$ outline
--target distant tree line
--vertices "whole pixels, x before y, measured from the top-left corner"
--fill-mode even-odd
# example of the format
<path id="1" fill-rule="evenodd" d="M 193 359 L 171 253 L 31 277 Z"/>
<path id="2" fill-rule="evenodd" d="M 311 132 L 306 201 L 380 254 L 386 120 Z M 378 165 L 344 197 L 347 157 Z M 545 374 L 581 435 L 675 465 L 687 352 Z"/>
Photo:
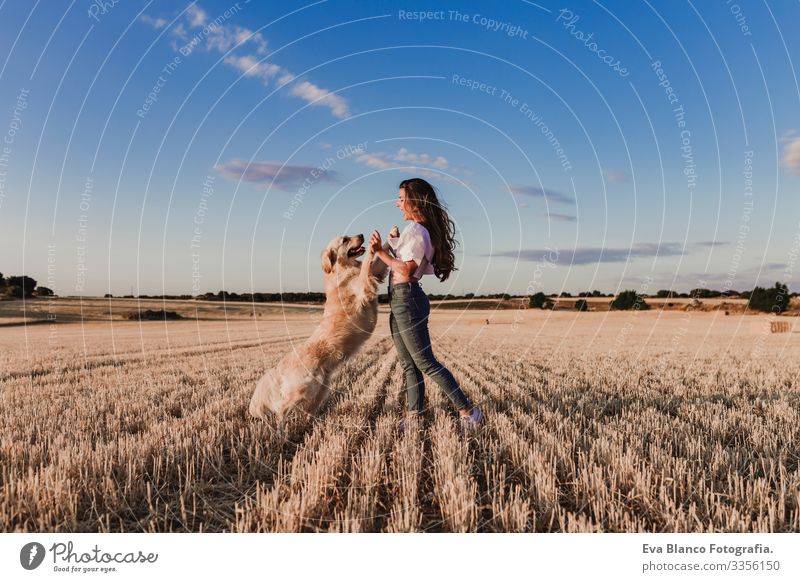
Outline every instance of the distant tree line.
<path id="1" fill-rule="evenodd" d="M 157 299 L 174 300 L 188 300 L 221 301 L 232 302 L 236 301 L 249 302 L 273 302 L 324 303 L 326 297 L 324 293 L 314 292 L 237 293 L 222 290 L 216 293 L 209 292 L 195 296 L 185 294 L 179 295 L 124 295 L 119 297 L 126 298 Z M 445 300 L 496 299 L 509 300 L 514 297 L 507 293 L 479 295 L 469 293 L 465 295 L 443 294 L 428 294 L 429 299 L 436 301 Z M 388 304 L 388 293 L 379 295 L 379 302 Z M 113 294 L 105 294 L 104 298 L 113 298 Z"/>
<path id="2" fill-rule="evenodd" d="M 760 298 L 765 289 L 757 287 L 752 291 L 739 292 L 730 290 L 722 292 L 709 289 L 694 289 L 689 293 L 679 293 L 667 290 L 660 290 L 654 295 L 643 294 L 630 291 L 622 291 L 619 295 L 605 294 L 597 290 L 581 292 L 576 295 L 566 292 L 546 294 L 540 291 L 528 298 L 530 307 L 541 308 L 551 298 L 590 298 L 605 297 L 615 299 L 624 296 L 620 305 L 634 304 L 637 297 L 646 298 L 650 297 L 661 298 L 694 298 L 701 299 L 722 297 L 748 299 L 755 294 L 757 304 L 763 302 Z M 195 296 L 187 294 L 173 295 L 124 295 L 119 297 L 129 298 L 180 300 L 231 301 L 254 302 L 285 302 L 324 303 L 326 294 L 319 292 L 274 292 L 238 293 L 221 290 L 216 293 L 210 292 Z M 522 298 L 506 293 L 482 294 L 468 293 L 464 295 L 448 294 L 428 294 L 429 299 L 436 301 L 459 300 L 486 299 L 511 300 L 515 297 Z M 800 295 L 799 293 L 788 293 L 788 288 L 783 284 L 783 296 L 788 299 Z M 106 298 L 115 297 L 111 294 L 105 294 Z M 381 297 L 388 298 L 386 293 Z M 635 293 L 635 297 L 629 294 Z"/>
<path id="3" fill-rule="evenodd" d="M 18 299 L 48 296 L 53 296 L 54 294 L 52 290 L 46 287 L 38 286 L 36 280 L 26 275 L 5 277 L 0 272 L 0 297 L 6 297 Z"/>
<path id="4" fill-rule="evenodd" d="M 790 299 L 800 293 L 789 293 L 787 285 L 776 281 L 772 288 L 756 287 L 752 290 L 739 292 L 734 290 L 719 291 L 706 288 L 696 288 L 687 293 L 680 293 L 664 289 L 657 291 L 654 296 L 638 293 L 633 290 L 625 290 L 616 295 L 603 293 L 597 290 L 581 292 L 576 295 L 575 310 L 588 311 L 589 304 L 584 298 L 611 297 L 610 308 L 614 310 L 650 309 L 644 298 L 682 298 L 703 299 L 720 297 L 747 299 L 749 308 L 765 312 L 782 313 L 788 309 Z M 325 302 L 325 294 L 321 292 L 238 293 L 221 290 L 216 293 L 209 292 L 195 296 L 187 294 L 173 295 L 124 295 L 123 298 L 174 300 L 194 300 L 259 303 L 263 302 L 314 303 L 321 304 Z M 10 298 L 15 299 L 54 296 L 54 292 L 49 288 L 38 285 L 36 280 L 26 275 L 6 277 L 0 272 L 0 298 Z M 552 298 L 573 298 L 569 292 L 547 294 L 539 291 L 527 298 L 529 308 L 552 309 L 556 306 Z M 429 299 L 437 301 L 485 299 L 510 300 L 514 297 L 507 293 L 477 295 L 472 292 L 464 295 L 444 294 L 430 294 Z M 379 303 L 388 303 L 388 293 L 379 295 Z M 107 293 L 104 298 L 113 298 L 113 294 Z"/>
<path id="5" fill-rule="evenodd" d="M 722 292 L 714 290 L 701 288 L 694 289 L 689 293 L 677 293 L 667 290 L 660 290 L 655 294 L 655 298 L 691 298 L 695 299 L 718 298 L 740 298 L 748 300 L 747 308 L 765 312 L 781 313 L 787 310 L 791 298 L 800 295 L 796 293 L 789 293 L 787 285 L 776 281 L 773 287 L 769 288 L 756 287 L 751 291 L 740 292 L 729 290 Z M 634 290 L 625 290 L 616 295 L 604 295 L 598 291 L 582 292 L 577 295 L 581 298 L 590 297 L 614 297 L 609 303 L 610 310 L 647 310 L 652 307 L 645 300 L 650 295 L 638 293 Z M 572 294 L 565 292 L 547 295 L 542 292 L 537 292 L 529 297 L 528 305 L 530 308 L 547 309 L 555 309 L 555 302 L 550 298 L 571 298 Z M 573 304 L 575 309 L 579 311 L 589 311 L 589 303 L 584 299 L 580 299 Z"/>
<path id="6" fill-rule="evenodd" d="M 259 303 L 264 302 L 315 303 L 324 303 L 326 294 L 319 292 L 300 292 L 266 293 L 259 292 L 253 293 L 237 293 L 222 290 L 216 293 L 209 292 L 195 296 L 186 294 L 176 295 L 123 295 L 122 298 L 156 299 L 169 300 L 191 300 Z M 113 294 L 105 294 L 104 298 L 113 298 Z"/>
<path id="7" fill-rule="evenodd" d="M 654 297 L 661 298 L 695 298 L 699 299 L 724 297 L 733 298 L 748 298 L 752 292 L 750 291 L 743 291 L 739 292 L 734 290 L 719 291 L 705 288 L 696 288 L 687 293 L 679 293 L 669 290 L 659 290 Z"/>

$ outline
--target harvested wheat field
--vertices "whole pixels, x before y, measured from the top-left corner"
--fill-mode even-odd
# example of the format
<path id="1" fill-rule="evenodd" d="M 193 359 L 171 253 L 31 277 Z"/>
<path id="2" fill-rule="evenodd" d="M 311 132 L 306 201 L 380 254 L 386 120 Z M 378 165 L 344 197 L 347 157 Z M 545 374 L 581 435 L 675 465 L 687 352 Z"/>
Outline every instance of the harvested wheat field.
<path id="1" fill-rule="evenodd" d="M 455 412 L 435 385 L 427 382 L 428 411 L 418 431 L 396 432 L 404 406 L 403 379 L 388 330 L 384 307 L 374 338 L 335 377 L 332 396 L 315 420 L 292 414 L 284 442 L 264 422 L 251 419 L 246 410 L 256 378 L 313 330 L 319 312 L 273 310 L 263 317 L 169 321 L 109 321 L 0 328 L 0 530 L 5 531 L 244 531 L 295 531 L 775 532 L 800 531 L 800 406 L 798 333 L 771 333 L 768 317 L 674 312 L 490 312 L 435 310 L 430 319 L 435 351 L 486 413 L 487 422 L 477 436 L 461 437 Z"/>

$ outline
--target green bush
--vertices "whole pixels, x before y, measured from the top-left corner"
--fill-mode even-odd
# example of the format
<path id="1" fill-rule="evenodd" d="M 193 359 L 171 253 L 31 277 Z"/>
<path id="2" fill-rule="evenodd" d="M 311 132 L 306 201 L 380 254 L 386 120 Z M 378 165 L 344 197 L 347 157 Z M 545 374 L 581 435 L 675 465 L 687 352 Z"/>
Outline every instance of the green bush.
<path id="1" fill-rule="evenodd" d="M 33 292 L 37 285 L 37 281 L 30 277 L 22 275 L 24 276 L 11 276 L 6 279 L 6 283 L 10 290 L 10 296 L 17 298 L 29 298 L 33 297 Z"/>
<path id="2" fill-rule="evenodd" d="M 183 316 L 174 311 L 160 310 L 144 310 L 138 311 L 139 310 L 128 313 L 125 317 L 130 320 L 176 320 L 183 319 Z"/>
<path id="3" fill-rule="evenodd" d="M 612 310 L 631 310 L 629 309 L 646 310 L 651 308 L 645 301 L 643 296 L 639 295 L 633 290 L 625 290 L 619 294 L 616 298 L 611 301 L 610 306 Z"/>
<path id="4" fill-rule="evenodd" d="M 774 286 L 770 288 L 755 287 L 751 293 L 748 305 L 750 308 L 765 312 L 771 312 L 780 313 L 786 310 L 788 306 L 789 300 L 788 286 L 776 281 Z"/>
<path id="5" fill-rule="evenodd" d="M 585 299 L 581 299 L 575 302 L 575 308 L 579 311 L 588 311 L 588 303 Z"/>
<path id="6" fill-rule="evenodd" d="M 542 292 L 538 292 L 530 297 L 529 304 L 529 308 L 543 308 L 544 304 L 546 300 L 546 295 Z"/>

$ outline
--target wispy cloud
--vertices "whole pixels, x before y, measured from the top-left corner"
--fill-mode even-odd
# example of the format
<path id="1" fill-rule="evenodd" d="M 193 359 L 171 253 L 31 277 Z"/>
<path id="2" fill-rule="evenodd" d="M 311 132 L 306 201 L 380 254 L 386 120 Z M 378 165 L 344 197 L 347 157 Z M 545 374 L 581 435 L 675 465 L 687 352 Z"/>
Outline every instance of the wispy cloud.
<path id="1" fill-rule="evenodd" d="M 511 185 L 510 188 L 513 193 L 519 196 L 527 196 L 537 198 L 545 198 L 550 201 L 567 204 L 574 204 L 573 198 L 553 189 L 522 185 Z"/>
<path id="2" fill-rule="evenodd" d="M 226 54 L 223 62 L 248 77 L 258 79 L 265 85 L 274 84 L 287 85 L 288 94 L 299 98 L 313 106 L 328 108 L 335 117 L 342 118 L 350 117 L 349 106 L 346 99 L 306 79 L 300 79 L 294 74 L 280 65 L 267 60 L 268 46 L 267 41 L 261 33 L 226 22 L 228 11 L 213 19 L 205 10 L 195 3 L 187 9 L 182 20 L 177 23 L 171 30 L 172 35 L 186 42 L 182 47 L 173 41 L 172 48 L 186 57 L 199 48 L 206 51 L 214 51 L 225 54 L 234 49 L 237 53 Z M 143 15 L 139 20 L 155 28 L 162 28 L 167 22 L 163 19 Z"/>
<path id="3" fill-rule="evenodd" d="M 608 169 L 604 171 L 604 176 L 607 182 L 612 183 L 626 183 L 631 181 L 631 178 L 629 174 L 623 170 L 616 170 Z"/>
<path id="4" fill-rule="evenodd" d="M 762 265 L 754 265 L 739 269 L 732 280 L 728 274 L 723 272 L 717 273 L 709 273 L 695 272 L 679 274 L 675 277 L 675 287 L 687 286 L 692 289 L 698 287 L 698 281 L 706 281 L 705 288 L 721 290 L 728 288 L 739 291 L 752 289 L 756 285 L 763 287 L 771 287 L 777 279 L 788 284 L 783 276 L 787 265 L 783 263 L 766 263 Z M 661 274 L 661 278 L 670 280 L 674 277 L 674 273 L 666 272 Z M 755 282 L 758 276 L 758 283 Z"/>
<path id="5" fill-rule="evenodd" d="M 787 143 L 793 140 L 798 134 L 797 128 L 786 128 L 778 139 L 778 143 Z"/>
<path id="6" fill-rule="evenodd" d="M 438 156 L 434 157 L 426 153 L 421 154 L 417 154 L 410 152 L 405 148 L 400 148 L 395 155 L 394 159 L 399 162 L 410 162 L 416 165 L 428 165 L 440 169 L 447 169 L 449 164 L 447 159 L 442 156 Z"/>
<path id="7" fill-rule="evenodd" d="M 341 118 L 345 118 L 349 116 L 349 108 L 345 99 L 338 95 L 330 92 L 314 84 L 307 81 L 296 82 L 289 91 L 294 95 L 310 103 L 315 106 L 327 106 L 335 116 Z"/>
<path id="8" fill-rule="evenodd" d="M 572 253 L 568 250 L 559 251 L 559 256 L 563 258 L 562 265 L 583 265 L 601 263 L 625 262 L 629 259 L 658 256 L 662 257 L 669 256 L 679 256 L 683 253 L 681 249 L 682 245 L 678 243 L 640 243 L 628 248 L 576 247 Z M 522 249 L 518 251 L 503 251 L 491 253 L 483 256 L 518 258 L 524 261 L 539 261 L 543 255 L 550 253 L 552 249 Z"/>
<path id="9" fill-rule="evenodd" d="M 550 212 L 544 215 L 555 220 L 563 221 L 568 222 L 574 222 L 578 219 L 575 216 L 562 213 Z"/>
<path id="10" fill-rule="evenodd" d="M 189 6 L 186 11 L 186 15 L 189 20 L 190 25 L 193 27 L 201 27 L 206 23 L 207 19 L 207 13 L 195 3 Z"/>
<path id="11" fill-rule="evenodd" d="M 377 168 L 406 167 L 410 165 L 417 166 L 427 166 L 442 170 L 449 169 L 449 162 L 445 157 L 438 155 L 431 155 L 427 153 L 416 153 L 409 151 L 406 147 L 402 147 L 392 154 L 388 154 L 381 152 L 370 154 L 367 153 L 357 156 L 357 160 L 369 166 Z"/>
<path id="12" fill-rule="evenodd" d="M 282 71 L 281 67 L 272 63 L 262 62 L 252 55 L 248 55 L 238 56 L 230 55 L 224 58 L 225 63 L 235 68 L 247 76 L 260 78 L 265 82 L 273 78 Z"/>
<path id="13" fill-rule="evenodd" d="M 302 185 L 305 180 L 310 179 L 316 182 L 336 182 L 339 176 L 334 170 L 323 171 L 317 167 L 301 165 L 283 165 L 277 162 L 261 161 L 248 162 L 240 159 L 234 159 L 213 168 L 229 180 L 250 182 L 265 186 L 271 184 L 274 188 L 285 191 L 295 191 Z"/>
<path id="14" fill-rule="evenodd" d="M 384 154 L 380 153 L 376 154 L 364 153 L 356 156 L 355 160 L 370 167 L 378 169 L 383 169 L 397 167 L 401 167 L 401 164 L 398 164 L 387 158 Z"/>
<path id="15" fill-rule="evenodd" d="M 139 16 L 139 21 L 149 25 L 156 29 L 160 29 L 167 25 L 168 21 L 162 18 L 154 18 L 144 14 Z"/>
<path id="16" fill-rule="evenodd" d="M 698 246 L 709 247 L 721 246 L 729 244 L 729 242 L 727 241 L 701 241 L 699 242 L 693 243 Z"/>
<path id="17" fill-rule="evenodd" d="M 403 168 L 412 168 L 419 174 L 426 177 L 458 183 L 455 179 L 448 175 L 434 170 L 457 172 L 460 168 L 453 168 L 445 156 L 411 152 L 406 147 L 402 147 L 393 153 L 378 152 L 374 153 L 363 153 L 353 157 L 357 162 L 376 169 Z M 425 169 L 425 165 L 431 169 Z"/>
<path id="18" fill-rule="evenodd" d="M 763 266 L 763 271 L 774 271 L 779 270 L 783 271 L 787 268 L 787 264 L 783 263 L 765 263 Z M 757 272 L 759 267 L 754 267 L 750 270 Z"/>
<path id="19" fill-rule="evenodd" d="M 183 22 L 178 22 L 172 27 L 171 32 L 172 35 L 185 41 L 188 40 L 188 32 L 187 32 Z M 173 39 L 171 46 L 175 52 L 179 50 L 177 43 Z"/>
<path id="20" fill-rule="evenodd" d="M 782 166 L 794 175 L 800 175 L 800 138 L 796 138 L 789 141 L 784 147 L 782 162 Z"/>

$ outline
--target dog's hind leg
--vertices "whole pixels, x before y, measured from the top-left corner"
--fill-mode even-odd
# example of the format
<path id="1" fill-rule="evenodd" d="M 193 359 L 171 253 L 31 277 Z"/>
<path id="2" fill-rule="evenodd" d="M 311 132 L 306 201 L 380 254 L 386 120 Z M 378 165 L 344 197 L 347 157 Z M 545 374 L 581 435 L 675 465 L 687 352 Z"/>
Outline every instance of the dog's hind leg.
<path id="1" fill-rule="evenodd" d="M 270 442 L 281 444 L 285 442 L 287 437 L 285 429 L 286 419 L 275 414 L 271 414 L 269 418 L 265 418 L 265 424 L 269 430 L 269 438 Z"/>
<path id="2" fill-rule="evenodd" d="M 276 440 L 281 443 L 285 443 L 288 437 L 286 430 L 286 416 L 275 417 L 276 425 Z"/>
<path id="3" fill-rule="evenodd" d="M 275 425 L 275 436 L 277 441 L 284 444 L 288 438 L 288 434 L 286 429 L 288 422 L 288 416 L 294 406 L 298 402 L 295 400 L 287 399 L 280 407 L 273 417 Z"/>

